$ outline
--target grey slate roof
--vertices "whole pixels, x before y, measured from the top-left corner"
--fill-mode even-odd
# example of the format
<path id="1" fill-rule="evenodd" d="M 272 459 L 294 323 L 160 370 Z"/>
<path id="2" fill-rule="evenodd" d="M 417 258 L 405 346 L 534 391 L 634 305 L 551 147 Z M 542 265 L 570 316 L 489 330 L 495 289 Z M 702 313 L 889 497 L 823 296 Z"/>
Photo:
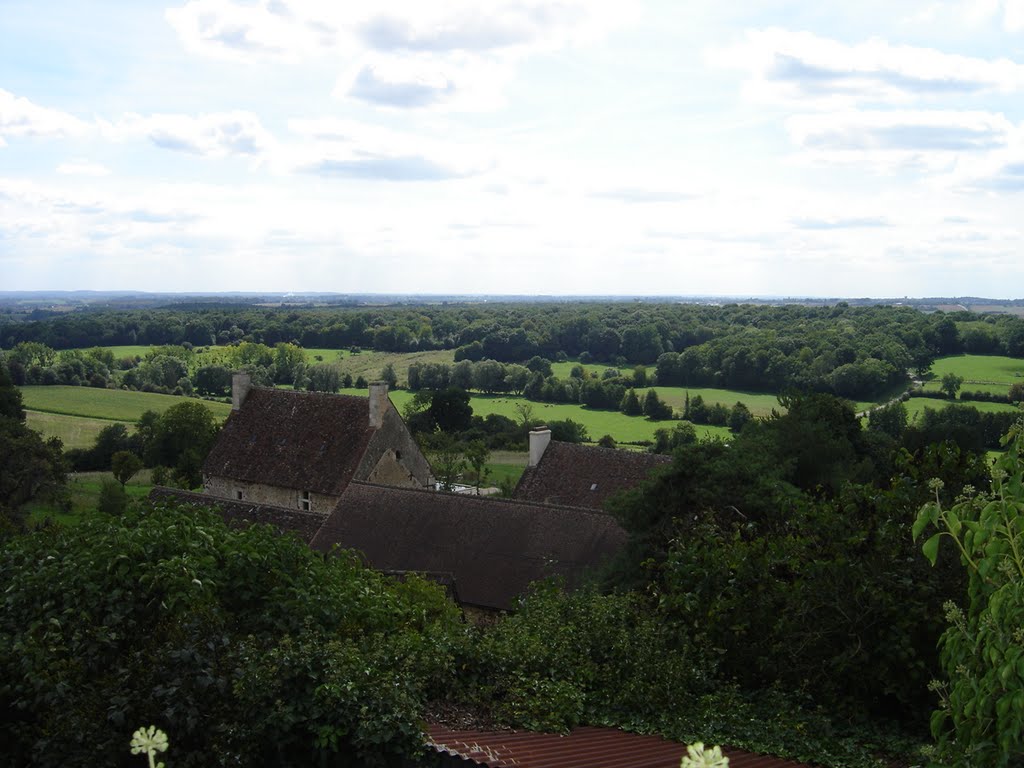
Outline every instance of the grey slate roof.
<path id="1" fill-rule="evenodd" d="M 362 551 L 371 567 L 382 571 L 396 570 L 452 574 L 462 603 L 492 609 L 510 609 L 531 582 L 550 576 L 562 576 L 570 587 L 578 585 L 585 577 L 615 555 L 624 545 L 628 536 L 610 516 L 582 509 L 414 489 L 404 489 L 352 481 L 310 545 L 325 552 L 335 545 Z"/>
<path id="2" fill-rule="evenodd" d="M 671 463 L 671 458 L 667 456 L 552 441 L 548 445 L 536 467 L 528 467 L 522 475 L 513 495 L 516 499 L 601 510 L 607 500 L 621 491 L 635 487 L 656 469 Z"/>
<path id="3" fill-rule="evenodd" d="M 248 394 L 240 410 L 231 413 L 203 466 L 203 476 L 229 478 L 241 481 L 309 491 L 337 496 L 354 476 L 375 430 L 369 428 L 369 400 L 365 397 L 309 392 L 254 388 Z"/>

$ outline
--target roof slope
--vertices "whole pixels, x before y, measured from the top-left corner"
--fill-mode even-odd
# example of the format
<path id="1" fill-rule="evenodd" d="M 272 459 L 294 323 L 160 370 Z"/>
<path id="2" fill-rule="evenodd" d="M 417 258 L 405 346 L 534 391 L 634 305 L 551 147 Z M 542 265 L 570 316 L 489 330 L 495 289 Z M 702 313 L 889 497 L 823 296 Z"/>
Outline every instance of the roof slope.
<path id="1" fill-rule="evenodd" d="M 608 499 L 621 491 L 635 487 L 655 469 L 670 463 L 672 458 L 659 455 L 553 441 L 547 447 L 537 466 L 526 468 L 513 494 L 516 499 L 601 510 Z"/>
<path id="2" fill-rule="evenodd" d="M 258 388 L 249 392 L 240 410 L 232 412 L 203 466 L 204 475 L 333 495 L 339 495 L 356 472 L 374 430 L 369 427 L 369 401 L 366 397 Z"/>
<path id="3" fill-rule="evenodd" d="M 459 757 L 470 763 L 498 768 L 633 768 L 678 768 L 687 746 L 655 736 L 629 733 L 612 728 L 578 727 L 567 735 L 549 734 L 520 731 L 459 731 L 432 724 L 427 727 L 427 745 L 437 752 Z M 721 750 L 729 759 L 730 768 L 808 768 L 799 763 L 725 747 Z"/>
<path id="4" fill-rule="evenodd" d="M 270 505 L 224 499 L 204 494 L 159 486 L 150 491 L 149 498 L 158 501 L 168 501 L 195 506 L 208 507 L 215 510 L 230 524 L 244 526 L 251 524 L 268 524 L 274 526 L 280 532 L 295 532 L 308 544 L 326 519 L 326 514 L 285 508 Z"/>
<path id="5" fill-rule="evenodd" d="M 611 517 L 579 509 L 352 482 L 310 545 L 325 551 L 334 545 L 361 550 L 374 569 L 452 573 L 462 603 L 488 608 L 509 609 L 532 581 L 555 575 L 564 577 L 570 587 L 579 583 L 585 574 L 616 554 L 626 542 L 626 534 Z"/>

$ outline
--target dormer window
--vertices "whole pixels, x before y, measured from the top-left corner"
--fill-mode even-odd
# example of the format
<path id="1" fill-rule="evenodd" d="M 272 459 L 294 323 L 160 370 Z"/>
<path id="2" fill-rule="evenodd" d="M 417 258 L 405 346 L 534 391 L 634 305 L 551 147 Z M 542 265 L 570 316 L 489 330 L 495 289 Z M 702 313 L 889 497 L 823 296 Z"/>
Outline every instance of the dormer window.
<path id="1" fill-rule="evenodd" d="M 311 511 L 311 496 L 310 491 L 306 490 L 301 492 L 299 508 L 304 511 Z"/>

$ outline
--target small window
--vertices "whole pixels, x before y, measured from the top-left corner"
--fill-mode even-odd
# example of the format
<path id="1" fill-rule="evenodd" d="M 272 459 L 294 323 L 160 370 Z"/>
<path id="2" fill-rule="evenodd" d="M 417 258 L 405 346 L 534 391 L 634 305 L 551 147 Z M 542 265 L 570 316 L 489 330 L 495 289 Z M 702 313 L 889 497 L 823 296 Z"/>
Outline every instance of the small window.
<path id="1" fill-rule="evenodd" d="M 311 500 L 310 493 L 308 490 L 302 492 L 300 499 L 300 509 L 304 511 L 311 511 Z"/>
<path id="2" fill-rule="evenodd" d="M 402 457 L 401 451 L 399 450 L 395 450 L 395 459 L 400 461 Z"/>
<path id="3" fill-rule="evenodd" d="M 242 500 L 243 498 L 243 494 L 242 490 L 236 490 L 236 499 L 238 500 Z"/>

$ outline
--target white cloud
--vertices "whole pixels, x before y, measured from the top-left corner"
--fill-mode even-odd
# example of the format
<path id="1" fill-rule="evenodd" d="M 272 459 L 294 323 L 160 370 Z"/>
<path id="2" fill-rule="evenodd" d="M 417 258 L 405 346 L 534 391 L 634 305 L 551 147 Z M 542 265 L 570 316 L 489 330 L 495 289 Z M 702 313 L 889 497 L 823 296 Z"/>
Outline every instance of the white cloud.
<path id="1" fill-rule="evenodd" d="M 159 148 L 211 157 L 245 156 L 257 159 L 274 146 L 274 139 L 263 127 L 258 117 L 252 113 L 240 111 L 203 114 L 198 116 L 178 114 L 157 114 L 145 116 L 130 113 L 114 124 L 104 124 L 104 130 L 111 138 L 122 139 L 143 137 Z"/>
<path id="2" fill-rule="evenodd" d="M 463 0 L 452 2 L 426 2 L 411 0 L 381 4 L 325 3 L 308 0 L 268 0 L 254 5 L 225 0 L 189 0 L 184 5 L 166 10 L 166 17 L 188 50 L 201 54 L 243 60 L 274 58 L 299 59 L 323 55 L 337 60 L 343 72 L 334 90 L 335 96 L 352 98 L 385 108 L 440 108 L 462 110 L 492 109 L 501 104 L 499 92 L 512 77 L 514 64 L 528 55 L 596 41 L 633 16 L 630 6 L 603 0 L 507 0 L 485 3 Z"/>
<path id="3" fill-rule="evenodd" d="M 65 112 L 40 106 L 23 97 L 18 97 L 7 91 L 0 88 L 0 146 L 5 146 L 4 137 L 33 137 L 64 138 L 82 135 L 90 129 L 88 124 Z"/>
<path id="4" fill-rule="evenodd" d="M 745 90 L 751 98 L 764 101 L 799 102 L 806 107 L 809 101 L 829 105 L 865 103 L 901 103 L 930 98 L 959 97 L 981 93 L 1011 93 L 1024 89 L 1024 66 L 1005 58 L 990 60 L 944 53 L 935 49 L 893 45 L 881 39 L 872 39 L 854 46 L 810 33 L 772 28 L 747 32 L 745 41 L 735 46 L 711 53 L 711 61 L 721 66 L 746 70 L 751 75 Z"/>
<path id="5" fill-rule="evenodd" d="M 488 169 L 493 163 L 484 150 L 463 144 L 452 144 L 412 134 L 388 130 L 375 125 L 334 118 L 298 119 L 289 121 L 289 128 L 304 140 L 300 143 L 281 150 L 280 156 L 286 170 L 332 178 L 349 178 L 396 181 L 434 181 L 476 175 Z"/>
<path id="6" fill-rule="evenodd" d="M 1007 31 L 1014 32 L 1019 32 L 1024 30 L 1024 0 L 1005 0 L 1004 25 Z"/>
<path id="7" fill-rule="evenodd" d="M 63 175 L 68 175 L 98 177 L 108 176 L 111 172 L 110 169 L 100 164 L 87 160 L 80 159 L 57 165 L 57 172 Z"/>
<path id="8" fill-rule="evenodd" d="M 950 170 L 965 156 L 980 156 L 1007 147 L 1015 127 L 1002 115 L 980 112 L 935 111 L 853 111 L 794 115 L 786 120 L 786 129 L 791 139 L 812 163 L 864 166 L 883 171 L 906 170 L 932 171 Z"/>
<path id="9" fill-rule="evenodd" d="M 474 54 L 456 53 L 441 55 L 431 53 L 399 54 L 370 53 L 362 58 L 338 79 L 333 95 L 338 98 L 353 98 L 379 107 L 401 109 L 434 108 L 462 111 L 472 111 L 497 109 L 505 103 L 500 93 L 514 75 L 512 64 L 501 60 Z"/>

